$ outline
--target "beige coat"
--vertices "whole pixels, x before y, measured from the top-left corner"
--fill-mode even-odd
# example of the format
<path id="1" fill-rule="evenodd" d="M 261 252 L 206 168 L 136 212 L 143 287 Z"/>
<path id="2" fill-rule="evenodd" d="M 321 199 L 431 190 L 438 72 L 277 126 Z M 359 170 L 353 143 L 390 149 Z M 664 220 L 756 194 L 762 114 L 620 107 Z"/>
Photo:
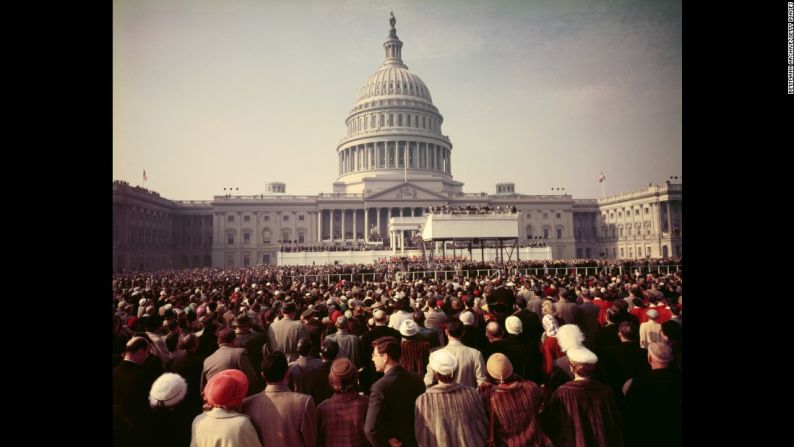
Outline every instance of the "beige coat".
<path id="1" fill-rule="evenodd" d="M 256 430 L 248 417 L 237 412 L 220 408 L 215 408 L 199 415 L 194 420 L 192 426 L 190 447 L 261 447 L 261 443 L 256 434 Z"/>

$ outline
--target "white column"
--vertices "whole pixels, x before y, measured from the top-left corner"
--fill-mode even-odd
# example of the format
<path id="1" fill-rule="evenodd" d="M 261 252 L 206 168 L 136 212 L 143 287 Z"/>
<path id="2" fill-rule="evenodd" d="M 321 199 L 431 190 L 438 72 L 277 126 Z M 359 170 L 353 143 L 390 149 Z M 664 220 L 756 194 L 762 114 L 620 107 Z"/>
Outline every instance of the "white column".
<path id="1" fill-rule="evenodd" d="M 395 235 L 393 231 L 389 231 L 390 243 L 392 254 L 395 254 L 396 252 Z"/>
<path id="2" fill-rule="evenodd" d="M 254 213 L 253 211 L 253 217 L 255 220 L 255 224 L 254 245 L 254 252 L 256 249 L 259 245 L 259 221 L 258 216 L 259 218 L 259 213 L 255 211 Z M 252 263 L 255 265 L 257 262 Z"/>
<path id="3" fill-rule="evenodd" d="M 365 243 L 368 243 L 369 241 L 368 237 L 369 233 L 369 226 L 368 217 L 369 209 L 365 207 L 364 210 L 364 239 Z"/>
<path id="4" fill-rule="evenodd" d="M 332 242 L 334 239 L 334 216 L 335 210 L 333 209 L 329 209 L 329 214 L 330 220 L 329 218 L 330 232 L 330 238 Z"/>
<path id="5" fill-rule="evenodd" d="M 345 209 L 341 209 L 341 235 L 342 241 L 346 241 L 346 221 L 345 223 L 346 217 L 346 211 Z"/>
<path id="6" fill-rule="evenodd" d="M 357 243 L 357 221 L 356 223 L 357 217 L 357 210 L 353 208 L 352 212 L 353 218 L 353 241 Z"/>
<path id="7" fill-rule="evenodd" d="M 291 221 L 292 223 L 291 228 L 292 240 L 296 241 L 298 240 L 297 229 L 297 212 L 293 212 L 291 217 Z"/>
<path id="8" fill-rule="evenodd" d="M 377 230 L 382 240 L 381 228 L 380 213 L 381 209 L 382 208 L 378 207 L 376 209 L 376 224 Z"/>
<path id="9" fill-rule="evenodd" d="M 319 209 L 317 213 L 317 224 L 316 222 L 317 228 L 317 243 L 321 242 L 322 228 L 322 209 Z"/>

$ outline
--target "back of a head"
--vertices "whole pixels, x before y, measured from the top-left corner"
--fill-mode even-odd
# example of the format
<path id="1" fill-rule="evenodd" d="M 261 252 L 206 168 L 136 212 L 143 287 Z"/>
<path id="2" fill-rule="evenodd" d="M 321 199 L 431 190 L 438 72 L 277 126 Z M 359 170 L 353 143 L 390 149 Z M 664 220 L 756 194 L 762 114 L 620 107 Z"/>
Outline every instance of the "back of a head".
<path id="1" fill-rule="evenodd" d="M 357 391 L 358 377 L 357 371 L 355 366 L 349 358 L 341 357 L 334 360 L 329 371 L 329 384 L 335 392 L 340 392 Z"/>
<path id="2" fill-rule="evenodd" d="M 620 334 L 626 339 L 629 340 L 634 341 L 638 340 L 639 329 L 636 325 L 629 321 L 624 321 L 620 323 L 618 330 Z"/>
<path id="3" fill-rule="evenodd" d="M 300 356 L 307 356 L 312 349 L 313 345 L 310 338 L 306 337 L 303 337 L 299 339 L 297 346 L 297 351 Z"/>
<path id="4" fill-rule="evenodd" d="M 149 347 L 149 341 L 145 337 L 139 336 L 133 336 L 127 343 L 125 347 L 126 352 L 134 353 L 139 351 L 143 349 L 148 351 Z"/>
<path id="5" fill-rule="evenodd" d="M 497 321 L 489 321 L 486 326 L 486 333 L 490 336 L 496 338 L 501 338 L 503 334 L 501 327 Z"/>
<path id="6" fill-rule="evenodd" d="M 457 339 L 461 338 L 464 332 L 464 326 L 462 322 L 458 319 L 449 319 L 446 323 L 446 329 L 449 336 Z"/>
<path id="7" fill-rule="evenodd" d="M 413 312 L 413 319 L 417 325 L 423 325 L 425 321 L 425 317 L 424 313 L 420 310 L 417 310 Z"/>
<path id="8" fill-rule="evenodd" d="M 288 368 L 288 363 L 285 354 L 280 351 L 276 351 L 263 357 L 261 365 L 263 374 L 267 382 L 271 383 L 283 380 Z"/>
<path id="9" fill-rule="evenodd" d="M 232 344 L 236 336 L 235 330 L 231 328 L 225 328 L 218 332 L 218 336 L 217 338 L 218 344 Z"/>
<path id="10" fill-rule="evenodd" d="M 595 370 L 598 359 L 597 355 L 585 347 L 583 346 L 577 346 L 568 350 L 566 353 L 573 372 L 582 377 L 592 377 Z"/>
<path id="11" fill-rule="evenodd" d="M 661 329 L 662 333 L 666 338 L 672 342 L 682 342 L 682 326 L 674 320 L 668 320 L 661 324 Z"/>
<path id="12" fill-rule="evenodd" d="M 323 359 L 327 361 L 331 361 L 337 358 L 339 351 L 339 345 L 337 341 L 331 339 L 325 338 L 322 344 L 320 353 Z"/>
<path id="13" fill-rule="evenodd" d="M 188 351 L 192 351 L 198 348 L 199 340 L 197 336 L 193 333 L 188 333 L 180 339 L 179 343 L 179 347 L 184 350 Z"/>

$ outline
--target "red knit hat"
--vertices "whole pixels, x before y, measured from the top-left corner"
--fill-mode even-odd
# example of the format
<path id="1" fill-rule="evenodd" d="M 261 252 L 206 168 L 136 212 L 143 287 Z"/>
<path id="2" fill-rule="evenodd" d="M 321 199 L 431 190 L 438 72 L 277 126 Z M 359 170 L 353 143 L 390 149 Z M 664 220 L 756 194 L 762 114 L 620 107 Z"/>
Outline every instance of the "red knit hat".
<path id="1" fill-rule="evenodd" d="M 241 404 L 248 391 L 248 380 L 246 376 L 242 371 L 235 369 L 228 369 L 220 372 L 213 376 L 208 382 L 204 390 L 204 396 L 207 403 L 215 407 L 235 407 Z"/>

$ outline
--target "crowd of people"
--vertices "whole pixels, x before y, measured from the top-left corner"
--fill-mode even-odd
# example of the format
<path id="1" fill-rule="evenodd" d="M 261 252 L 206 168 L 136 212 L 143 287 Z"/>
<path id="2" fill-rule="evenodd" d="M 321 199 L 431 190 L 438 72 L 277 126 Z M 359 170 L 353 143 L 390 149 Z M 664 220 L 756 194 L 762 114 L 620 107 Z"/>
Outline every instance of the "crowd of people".
<path id="1" fill-rule="evenodd" d="M 446 205 L 434 206 L 426 208 L 425 212 L 429 214 L 466 214 L 470 215 L 477 214 L 517 214 L 517 209 L 514 205 L 501 207 L 503 206 L 490 207 L 486 205 L 474 206 L 468 204 L 465 206 L 450 206 Z"/>
<path id="2" fill-rule="evenodd" d="M 525 274 L 521 268 L 536 261 L 468 264 L 458 259 L 440 267 L 459 267 L 452 279 L 412 278 L 406 274 L 411 268 L 429 271 L 440 266 L 418 259 L 395 259 L 376 264 L 177 270 L 113 275 L 113 445 L 124 446 L 484 446 L 620 446 L 681 444 L 682 304 L 682 270 L 643 273 L 622 261 L 576 260 L 598 268 L 585 275 L 570 269 Z M 647 415 L 658 415 L 654 436 L 648 436 Z M 328 281 L 323 275 L 349 273 L 351 278 Z M 682 260 L 645 260 L 645 265 L 664 265 Z M 495 276 L 478 275 L 474 266 L 501 273 Z M 356 275 L 367 271 L 385 274 L 377 279 Z M 625 267 L 617 274 L 611 266 Z"/>

